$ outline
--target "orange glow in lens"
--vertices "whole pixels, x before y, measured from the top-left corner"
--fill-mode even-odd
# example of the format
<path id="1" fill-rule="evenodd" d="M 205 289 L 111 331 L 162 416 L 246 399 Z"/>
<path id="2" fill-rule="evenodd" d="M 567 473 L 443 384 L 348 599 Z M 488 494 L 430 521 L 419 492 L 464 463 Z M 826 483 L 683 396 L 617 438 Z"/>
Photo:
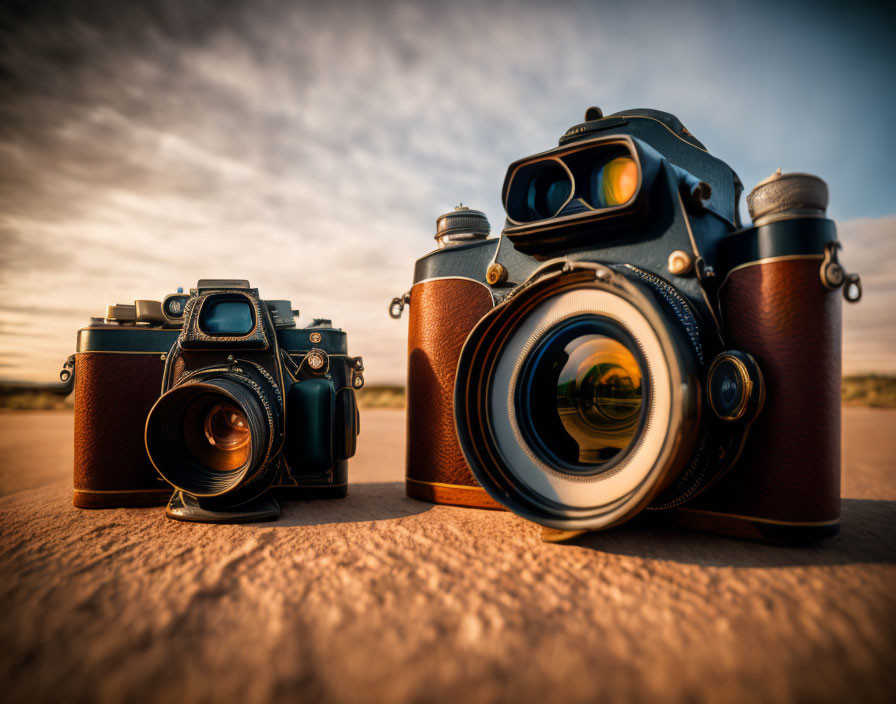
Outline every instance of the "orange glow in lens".
<path id="1" fill-rule="evenodd" d="M 634 160 L 630 157 L 617 157 L 606 164 L 602 169 L 602 194 L 605 207 L 620 205 L 625 203 L 631 199 L 636 190 L 638 182 L 638 169 Z"/>

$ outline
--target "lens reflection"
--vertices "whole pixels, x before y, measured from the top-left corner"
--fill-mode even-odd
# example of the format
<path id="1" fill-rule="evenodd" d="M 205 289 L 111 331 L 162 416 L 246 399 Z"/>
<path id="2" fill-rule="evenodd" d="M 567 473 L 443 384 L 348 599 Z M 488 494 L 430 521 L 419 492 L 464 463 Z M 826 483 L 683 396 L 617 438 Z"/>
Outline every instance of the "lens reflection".
<path id="1" fill-rule="evenodd" d="M 596 208 L 603 208 L 621 205 L 629 201 L 635 193 L 638 183 L 638 168 L 636 162 L 629 156 L 622 156 L 610 160 L 592 173 L 592 206 Z"/>
<path id="2" fill-rule="evenodd" d="M 547 465 L 561 471 L 575 473 L 600 471 L 627 451 L 641 431 L 643 412 L 647 402 L 643 362 L 636 343 L 619 324 L 602 316 L 582 315 L 564 321 L 545 334 L 524 360 L 515 392 L 517 415 L 525 441 Z"/>
<path id="3" fill-rule="evenodd" d="M 530 220 L 536 220 L 550 218 L 557 214 L 569 197 L 571 189 L 571 183 L 567 174 L 558 164 L 548 163 L 529 183 L 527 202 Z"/>
<path id="4" fill-rule="evenodd" d="M 637 432 L 642 406 L 642 382 L 640 369 L 634 355 L 620 342 L 602 335 L 586 335 L 573 340 L 563 349 L 568 358 L 558 376 L 556 401 L 559 417 L 564 429 L 578 445 L 578 462 L 585 464 L 598 464 L 611 459 L 630 444 Z"/>
<path id="5" fill-rule="evenodd" d="M 216 405 L 206 415 L 204 431 L 209 443 L 222 450 L 232 450 L 247 445 L 250 439 L 247 420 L 243 413 L 231 404 L 222 403 Z"/>
<path id="6" fill-rule="evenodd" d="M 184 417 L 183 434 L 185 442 L 190 453 L 199 464 L 209 469 L 220 472 L 230 472 L 243 466 L 249 458 L 251 436 L 248 421 L 243 411 L 230 402 L 222 402 L 219 397 L 206 395 L 198 398 L 188 407 Z"/>

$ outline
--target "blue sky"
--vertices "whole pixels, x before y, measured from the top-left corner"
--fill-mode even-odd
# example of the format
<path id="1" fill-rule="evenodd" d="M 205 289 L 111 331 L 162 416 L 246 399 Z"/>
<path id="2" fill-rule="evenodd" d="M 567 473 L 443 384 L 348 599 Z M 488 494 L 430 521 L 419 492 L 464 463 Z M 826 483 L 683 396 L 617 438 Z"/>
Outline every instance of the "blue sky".
<path id="1" fill-rule="evenodd" d="M 857 4 L 715 3 L 345 3 L 332 7 L 283 2 L 226 3 L 147 0 L 128 4 L 92 3 L 45 5 L 5 16 L 0 35 L 0 378 L 51 380 L 75 344 L 75 330 L 110 303 L 162 296 L 201 277 L 248 277 L 268 298 L 289 298 L 310 317 L 330 317 L 349 332 L 350 350 L 365 357 L 370 383 L 404 382 L 407 324 L 386 317 L 387 301 L 408 288 L 414 260 L 432 248 L 435 218 L 461 201 L 486 211 L 496 234 L 504 223 L 499 191 L 508 162 L 548 148 L 594 104 L 609 112 L 638 106 L 672 111 L 715 154 L 732 165 L 748 189 L 777 168 L 820 174 L 831 187 L 830 215 L 838 221 L 847 267 L 864 275 L 866 297 L 860 305 L 845 308 L 845 371 L 896 371 L 896 278 L 896 167 L 892 123 L 896 62 L 889 40 L 895 30 L 893 18 Z"/>

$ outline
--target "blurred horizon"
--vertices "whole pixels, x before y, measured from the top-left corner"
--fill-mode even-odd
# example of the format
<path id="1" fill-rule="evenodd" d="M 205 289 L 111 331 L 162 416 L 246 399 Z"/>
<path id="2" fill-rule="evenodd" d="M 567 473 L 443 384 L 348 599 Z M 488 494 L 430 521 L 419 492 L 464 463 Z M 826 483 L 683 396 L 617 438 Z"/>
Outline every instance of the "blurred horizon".
<path id="1" fill-rule="evenodd" d="M 870 4 L 697 2 L 624 5 L 605 2 L 411 4 L 350 2 L 332 6 L 271 0 L 185 3 L 169 0 L 110 3 L 86 0 L 42 3 L 6 2 L 0 17 L 0 379 L 51 382 L 75 346 L 75 332 L 110 304 L 163 297 L 202 278 L 248 278 L 266 299 L 289 298 L 304 318 L 328 317 L 349 333 L 349 353 L 364 356 L 369 384 L 405 384 L 407 322 L 388 318 L 388 301 L 409 289 L 415 260 L 434 248 L 435 218 L 461 202 L 486 212 L 495 236 L 503 226 L 500 187 L 510 161 L 547 149 L 594 104 L 608 113 L 645 106 L 674 113 L 707 148 L 737 171 L 747 190 L 776 169 L 816 173 L 828 182 L 846 268 L 862 275 L 865 296 L 857 306 L 844 305 L 844 374 L 896 373 L 896 279 L 890 270 L 896 259 L 896 140 L 889 122 L 896 106 L 896 51 L 892 47 L 893 15 Z"/>

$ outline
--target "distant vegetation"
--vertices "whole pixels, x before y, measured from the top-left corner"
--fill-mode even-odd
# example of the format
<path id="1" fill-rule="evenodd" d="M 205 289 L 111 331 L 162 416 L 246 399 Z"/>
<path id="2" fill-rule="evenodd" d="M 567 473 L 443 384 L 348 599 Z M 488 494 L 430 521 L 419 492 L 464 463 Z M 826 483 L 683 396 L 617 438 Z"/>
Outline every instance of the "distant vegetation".
<path id="1" fill-rule="evenodd" d="M 365 408 L 403 408 L 405 404 L 405 390 L 403 386 L 367 386 L 358 393 L 358 402 L 360 407 Z"/>
<path id="2" fill-rule="evenodd" d="M 30 384 L 22 382 L 0 382 L 0 410 L 16 411 L 21 410 L 51 410 L 73 408 L 74 402 L 74 395 L 65 395 L 61 385 L 50 385 Z"/>
<path id="3" fill-rule="evenodd" d="M 896 375 L 873 375 L 847 376 L 842 379 L 842 400 L 845 405 L 859 405 L 880 408 L 896 408 Z"/>
<path id="4" fill-rule="evenodd" d="M 73 396 L 62 396 L 54 386 L 4 382 L 0 382 L 0 411 L 72 409 L 73 405 Z M 842 398 L 844 405 L 855 406 L 868 406 L 878 408 L 896 408 L 896 375 L 873 375 L 845 376 L 842 382 Z M 358 393 L 358 403 L 363 408 L 403 408 L 405 404 L 405 389 L 401 386 L 367 386 Z"/>
<path id="5" fill-rule="evenodd" d="M 57 386 L 32 384 L 17 382 L 0 382 L 0 411 L 50 410 L 71 409 L 74 405 L 74 395 L 63 395 Z M 368 386 L 357 393 L 359 405 L 363 408 L 403 408 L 405 404 L 404 386 Z"/>

